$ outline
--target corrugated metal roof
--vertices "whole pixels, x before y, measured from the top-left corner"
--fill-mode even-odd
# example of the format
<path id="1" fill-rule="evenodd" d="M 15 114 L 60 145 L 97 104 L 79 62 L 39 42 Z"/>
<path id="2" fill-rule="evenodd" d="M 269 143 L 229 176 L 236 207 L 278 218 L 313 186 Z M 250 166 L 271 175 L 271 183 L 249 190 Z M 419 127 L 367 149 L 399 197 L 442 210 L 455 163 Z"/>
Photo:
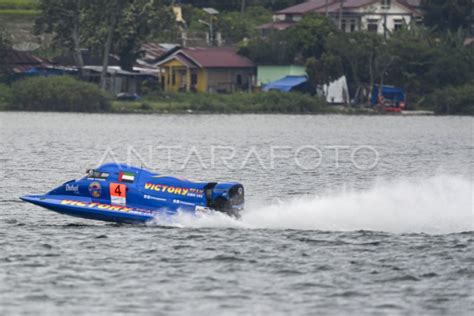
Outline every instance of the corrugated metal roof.
<path id="1" fill-rule="evenodd" d="M 321 13 L 326 11 L 326 0 L 313 0 L 292 6 L 277 12 L 277 14 L 306 14 L 312 12 L 317 12 Z M 380 0 L 344 0 L 343 5 L 343 9 L 354 9 L 362 7 L 378 2 Z M 413 10 L 419 7 L 421 0 L 393 0 L 408 8 Z M 328 11 L 333 12 L 339 10 L 340 6 L 340 0 L 328 0 Z"/>
<path id="2" fill-rule="evenodd" d="M 286 8 L 277 12 L 277 14 L 305 14 L 309 12 L 311 12 L 321 7 L 326 5 L 326 0 L 312 0 L 307 2 L 306 2 Z M 328 0 L 329 3 L 332 3 L 336 0 Z"/>
<path id="3" fill-rule="evenodd" d="M 180 51 L 186 56 L 201 67 L 206 68 L 250 68 L 255 67 L 255 64 L 249 59 L 236 53 L 233 48 L 212 47 L 208 48 L 201 48 L 184 48 Z"/>
<path id="4" fill-rule="evenodd" d="M 34 65 L 49 64 L 49 61 L 40 57 L 34 55 L 28 52 L 25 52 L 12 49 L 13 50 L 10 50 L 6 57 L 6 63 L 10 65 Z"/>
<path id="5" fill-rule="evenodd" d="M 344 11 L 349 10 L 351 10 L 359 8 L 376 3 L 380 0 L 345 0 L 343 4 L 343 9 Z M 339 12 L 339 11 L 341 7 L 340 1 L 335 1 L 337 2 L 332 1 L 332 3 L 329 3 L 328 8 L 328 12 L 334 13 L 335 12 Z M 326 11 L 326 7 L 325 5 L 313 11 L 318 12 L 320 13 Z"/>
<path id="6" fill-rule="evenodd" d="M 16 74 L 26 73 L 27 72 L 34 68 L 42 68 L 50 66 L 52 64 L 48 60 L 34 55 L 28 52 L 20 51 L 12 49 L 9 52 L 6 57 L 6 63 L 8 66 L 8 72 Z"/>
<path id="7" fill-rule="evenodd" d="M 403 2 L 409 6 L 413 7 L 414 8 L 419 8 L 421 5 L 421 0 L 399 0 L 399 2 Z"/>
<path id="8" fill-rule="evenodd" d="M 256 28 L 261 29 L 271 29 L 280 30 L 284 30 L 296 24 L 294 23 L 296 22 L 274 22 L 272 23 L 268 23 L 261 25 Z"/>
<path id="9" fill-rule="evenodd" d="M 155 61 L 163 56 L 171 50 L 176 48 L 179 46 L 175 44 L 159 43 L 147 43 L 143 45 L 142 46 L 142 51 L 144 52 L 144 56 L 141 58 L 143 61 L 151 63 Z"/>
<path id="10" fill-rule="evenodd" d="M 255 67 L 255 64 L 249 59 L 236 53 L 233 48 L 213 47 L 197 47 L 193 48 L 187 47 L 189 48 L 183 48 L 158 62 L 157 66 L 164 64 L 173 59 L 176 59 L 188 67 L 192 68 L 196 67 L 203 68 L 250 68 Z"/>
<path id="11" fill-rule="evenodd" d="M 99 54 L 95 54 L 90 51 L 85 49 L 81 49 L 81 53 L 84 65 L 89 66 L 101 66 L 103 62 L 103 58 Z M 73 54 L 71 52 L 67 52 L 63 54 L 54 58 L 53 57 L 53 62 L 60 65 L 65 66 L 76 66 L 77 64 Z M 118 66 L 120 63 L 119 59 L 116 55 L 110 54 L 109 57 L 109 66 Z"/>

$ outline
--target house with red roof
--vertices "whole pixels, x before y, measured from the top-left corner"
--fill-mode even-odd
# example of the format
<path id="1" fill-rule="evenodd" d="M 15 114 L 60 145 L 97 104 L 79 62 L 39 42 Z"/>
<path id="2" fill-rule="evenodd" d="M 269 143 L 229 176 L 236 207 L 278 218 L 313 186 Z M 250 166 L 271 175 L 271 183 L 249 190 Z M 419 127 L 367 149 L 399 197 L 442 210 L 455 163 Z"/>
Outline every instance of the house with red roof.
<path id="1" fill-rule="evenodd" d="M 360 30 L 364 30 L 381 34 L 387 34 L 421 19 L 422 14 L 419 8 L 421 0 L 312 0 L 286 8 L 277 12 L 273 16 L 273 23 L 258 26 L 264 34 L 271 30 L 282 30 L 288 28 L 297 23 L 306 15 L 311 13 L 315 13 L 328 16 L 334 20 L 341 30 L 348 32 L 352 32 Z"/>
<path id="2" fill-rule="evenodd" d="M 206 92 L 218 92 L 222 93 L 240 91 L 246 91 L 251 88 L 255 74 L 255 64 L 247 58 L 238 54 L 234 49 L 223 47 L 185 47 L 164 56 L 155 64 L 162 70 L 161 79 L 163 90 L 173 92 L 185 91 Z"/>

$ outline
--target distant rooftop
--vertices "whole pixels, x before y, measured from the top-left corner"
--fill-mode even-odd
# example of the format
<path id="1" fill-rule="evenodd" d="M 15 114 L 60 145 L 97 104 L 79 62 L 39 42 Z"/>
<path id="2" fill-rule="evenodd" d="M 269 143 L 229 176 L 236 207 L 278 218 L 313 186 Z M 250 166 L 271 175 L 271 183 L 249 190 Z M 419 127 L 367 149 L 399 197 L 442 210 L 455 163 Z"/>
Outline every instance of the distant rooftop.
<path id="1" fill-rule="evenodd" d="M 311 0 L 306 2 L 286 8 L 277 12 L 277 14 L 299 14 L 303 15 L 312 12 L 322 12 L 326 11 L 326 1 L 327 3 L 327 8 L 330 13 L 340 8 L 340 0 Z M 376 3 L 381 0 L 345 0 L 343 3 L 343 7 L 347 9 L 354 9 L 366 6 L 371 4 Z M 413 10 L 420 7 L 421 0 L 393 0 L 401 5 Z"/>
<path id="2" fill-rule="evenodd" d="M 189 67 L 210 68 L 250 68 L 255 67 L 255 64 L 249 59 L 238 54 L 233 48 L 217 47 L 187 47 L 179 50 L 169 56 L 165 57 L 159 64 L 161 64 L 173 58 L 180 60 L 184 64 Z"/>

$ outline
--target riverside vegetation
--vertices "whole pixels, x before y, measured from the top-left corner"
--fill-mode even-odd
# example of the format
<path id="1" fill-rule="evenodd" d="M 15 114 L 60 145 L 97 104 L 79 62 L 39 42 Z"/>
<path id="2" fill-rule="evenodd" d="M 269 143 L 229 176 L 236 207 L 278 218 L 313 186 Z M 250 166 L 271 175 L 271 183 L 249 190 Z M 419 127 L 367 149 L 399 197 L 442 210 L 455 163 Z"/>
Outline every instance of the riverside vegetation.
<path id="1" fill-rule="evenodd" d="M 305 65 L 310 87 L 328 83 L 344 74 L 347 78 L 351 97 L 356 104 L 365 104 L 368 100 L 366 91 L 374 84 L 384 84 L 402 87 L 407 92 L 409 109 L 430 110 L 443 114 L 474 114 L 474 44 L 464 45 L 471 23 L 472 1 L 422 1 L 423 25 L 407 25 L 385 37 L 381 35 L 363 31 L 348 33 L 340 32 L 333 20 L 320 15 L 308 15 L 293 27 L 261 37 L 255 26 L 271 20 L 271 12 L 304 0 L 254 0 L 225 2 L 209 0 L 212 5 L 221 11 L 215 22 L 215 30 L 221 32 L 226 42 L 235 44 L 241 53 L 259 64 L 285 65 L 292 64 Z M 108 57 L 110 52 L 120 56 L 121 67 L 129 71 L 141 53 L 140 47 L 146 42 L 173 41 L 179 38 L 177 26 L 173 23 L 173 14 L 166 0 L 115 0 L 112 7 L 108 1 L 81 1 L 81 7 L 74 1 L 44 0 L 0 0 L 0 9 L 34 10 L 35 29 L 38 35 L 51 34 L 53 38 L 49 46 L 41 48 L 37 53 L 48 51 L 47 58 L 67 52 L 76 55 L 83 47 Z M 317 113 L 330 112 L 322 99 L 313 97 L 315 89 L 309 89 L 306 95 L 294 94 L 241 93 L 228 95 L 164 94 L 155 90 L 138 102 L 119 102 L 104 94 L 100 94 L 91 87 L 79 86 L 89 94 L 101 96 L 95 105 L 87 105 L 74 95 L 79 82 L 64 78 L 64 88 L 54 102 L 63 99 L 68 104 L 63 106 L 55 105 L 55 110 L 72 111 L 162 111 L 251 112 Z M 15 85 L 0 87 L 0 106 L 4 109 L 47 109 L 49 104 L 40 104 L 41 97 L 32 101 Z M 189 30 L 205 31 L 199 20 L 204 18 L 199 1 L 188 0 L 183 7 L 183 15 L 188 23 Z M 0 81 L 11 83 L 6 78 L 5 52 L 11 47 L 6 34 L 0 34 Z M 40 85 L 45 89 L 60 89 L 62 79 L 46 79 L 24 83 L 27 87 Z M 105 87 L 105 77 L 102 73 L 100 86 Z M 44 91 L 45 96 L 52 96 L 51 91 Z M 47 80 L 53 80 L 55 84 L 47 84 Z M 104 57 L 105 69 L 109 62 Z M 72 19 L 63 19 L 66 13 Z M 44 97 L 46 103 L 53 99 Z"/>
<path id="2" fill-rule="evenodd" d="M 93 84 L 84 82 L 70 77 L 57 77 L 43 78 L 39 77 L 26 79 L 16 82 L 10 87 L 6 85 L 0 85 L 0 109 L 7 110 L 38 111 L 106 112 L 134 113 L 139 112 L 195 112 L 238 113 L 324 113 L 335 112 L 326 106 L 324 99 L 298 93 L 283 94 L 278 92 L 262 93 L 206 94 L 184 93 L 155 93 L 148 96 L 139 101 L 117 101 Z"/>
<path id="3" fill-rule="evenodd" d="M 348 108 L 342 109 L 328 106 L 323 98 L 300 93 L 282 93 L 274 91 L 267 92 L 221 94 L 181 93 L 153 93 L 137 101 L 118 101 L 94 84 L 85 82 L 66 76 L 43 78 L 39 77 L 25 79 L 14 83 L 10 86 L 0 83 L 0 110 L 43 111 L 103 112 L 132 113 L 149 113 L 153 112 L 170 113 L 209 112 L 218 113 L 339 113 L 352 114 L 371 113 L 366 110 L 357 108 Z M 469 83 L 459 86 L 448 86 L 431 94 L 423 101 L 426 105 L 420 109 L 431 110 L 438 114 L 449 113 L 469 115 L 474 115 L 474 84 Z"/>

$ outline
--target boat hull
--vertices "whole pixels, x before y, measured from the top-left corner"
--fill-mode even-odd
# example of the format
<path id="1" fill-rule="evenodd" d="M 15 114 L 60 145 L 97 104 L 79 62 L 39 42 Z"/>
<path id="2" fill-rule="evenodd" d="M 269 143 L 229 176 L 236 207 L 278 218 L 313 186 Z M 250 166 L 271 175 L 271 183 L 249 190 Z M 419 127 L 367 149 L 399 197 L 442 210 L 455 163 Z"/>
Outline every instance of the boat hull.
<path id="1" fill-rule="evenodd" d="M 86 198 L 79 198 L 73 199 L 69 196 L 28 195 L 21 197 L 22 200 L 42 207 L 58 213 L 83 218 L 111 222 L 137 224 L 158 220 L 162 217 L 169 216 L 168 210 L 154 210 L 136 207 L 115 205 L 102 203 L 98 203 Z"/>

